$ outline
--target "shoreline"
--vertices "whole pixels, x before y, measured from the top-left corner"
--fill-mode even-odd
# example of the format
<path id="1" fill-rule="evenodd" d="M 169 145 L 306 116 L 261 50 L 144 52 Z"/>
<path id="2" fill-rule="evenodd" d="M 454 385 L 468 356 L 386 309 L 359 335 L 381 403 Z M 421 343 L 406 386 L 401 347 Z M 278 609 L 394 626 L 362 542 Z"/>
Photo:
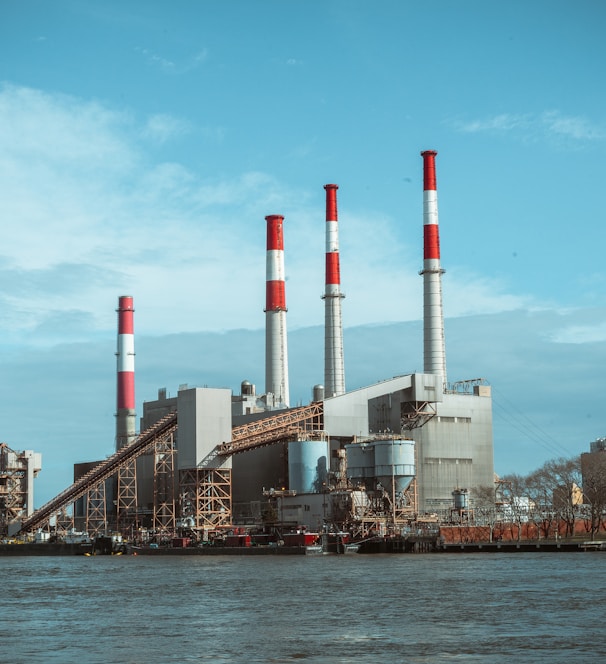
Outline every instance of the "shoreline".
<path id="1" fill-rule="evenodd" d="M 45 543 L 0 544 L 0 556 L 94 556 L 98 555 L 157 556 L 215 556 L 219 555 L 238 556 L 329 555 L 340 554 L 323 552 L 320 547 L 292 546 L 257 546 L 243 547 L 213 546 L 191 547 L 161 547 L 157 548 L 130 546 L 125 550 L 110 552 L 94 552 L 90 544 L 55 543 Z M 606 541 L 564 541 L 478 542 L 450 543 L 409 541 L 404 538 L 367 540 L 361 545 L 356 553 L 364 555 L 436 553 L 440 554 L 491 553 L 513 553 L 606 552 Z M 348 551 L 348 556 L 354 551 Z"/>

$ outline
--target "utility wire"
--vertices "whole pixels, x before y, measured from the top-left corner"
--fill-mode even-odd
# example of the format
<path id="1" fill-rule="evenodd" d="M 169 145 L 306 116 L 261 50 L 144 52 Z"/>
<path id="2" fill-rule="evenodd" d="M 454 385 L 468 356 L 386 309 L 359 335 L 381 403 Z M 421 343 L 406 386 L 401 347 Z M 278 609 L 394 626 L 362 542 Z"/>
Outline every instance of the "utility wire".
<path id="1" fill-rule="evenodd" d="M 503 411 L 504 415 L 500 415 L 513 428 L 551 453 L 561 456 L 564 455 L 568 457 L 573 456 L 572 451 L 564 446 L 543 430 L 499 391 L 492 387 L 494 394 L 498 396 L 496 402 L 493 398 L 493 404 L 498 410 Z M 527 426 L 523 425 L 526 421 Z"/>

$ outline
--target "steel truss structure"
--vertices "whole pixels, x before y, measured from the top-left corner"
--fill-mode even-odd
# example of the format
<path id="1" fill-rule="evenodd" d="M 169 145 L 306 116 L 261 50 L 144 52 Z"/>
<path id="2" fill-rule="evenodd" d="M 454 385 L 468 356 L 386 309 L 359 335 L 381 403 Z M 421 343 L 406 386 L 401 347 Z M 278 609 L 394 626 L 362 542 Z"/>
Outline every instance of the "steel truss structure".
<path id="1" fill-rule="evenodd" d="M 153 514 L 152 528 L 155 532 L 165 534 L 174 534 L 176 530 L 176 522 L 177 516 L 176 512 L 175 459 L 176 451 L 174 441 L 174 430 L 168 436 L 157 439 L 154 444 L 154 473 L 153 477 L 154 491 Z"/>
<path id="2" fill-rule="evenodd" d="M 99 484 L 116 475 L 119 470 L 129 463 L 143 454 L 153 451 L 155 443 L 159 440 L 172 436 L 177 428 L 177 413 L 172 412 L 157 422 L 138 437 L 130 444 L 122 448 L 92 469 L 66 489 L 21 522 L 20 532 L 32 532 L 38 528 L 48 527 L 50 520 L 66 508 L 73 505 L 75 501 L 91 492 L 95 493 Z"/>
<path id="3" fill-rule="evenodd" d="M 106 481 L 102 481 L 91 488 L 86 495 L 86 511 L 85 530 L 92 536 L 97 536 L 106 533 L 107 529 L 106 488 Z"/>
<path id="4" fill-rule="evenodd" d="M 26 505 L 27 488 L 26 483 L 26 474 L 27 467 L 21 455 L 14 451 L 5 443 L 0 443 L 0 537 L 6 536 L 8 529 L 8 524 L 22 515 Z"/>
<path id="5" fill-rule="evenodd" d="M 73 505 L 62 507 L 56 515 L 56 521 L 55 530 L 57 534 L 63 537 L 69 532 L 75 530 L 75 521 Z"/>
<path id="6" fill-rule="evenodd" d="M 355 539 L 363 539 L 376 535 L 399 534 L 416 519 L 416 485 L 414 481 L 403 494 L 401 500 L 394 502 L 389 493 L 382 490 L 362 491 L 366 497 L 361 501 L 357 500 L 355 491 L 351 495 L 351 502 L 339 505 L 333 517 L 339 527 L 344 530 L 349 530 Z"/>
<path id="7" fill-rule="evenodd" d="M 318 432 L 323 430 L 323 406 L 321 402 L 317 402 L 310 405 L 292 409 L 274 416 L 258 420 L 238 427 L 234 427 L 232 431 L 232 440 L 217 447 L 218 455 L 229 455 L 285 440 L 291 440 L 304 433 Z"/>
<path id="8" fill-rule="evenodd" d="M 136 459 L 145 454 L 154 454 L 154 498 L 152 528 L 159 533 L 170 534 L 175 532 L 178 518 L 179 503 L 189 503 L 197 527 L 212 529 L 230 524 L 232 516 L 231 491 L 231 469 L 211 468 L 207 466 L 181 471 L 181 476 L 177 479 L 175 468 L 176 450 L 175 441 L 178 425 L 176 412 L 171 412 L 138 436 L 135 440 L 99 464 L 22 522 L 20 532 L 30 533 L 39 528 L 49 528 L 50 520 L 55 520 L 58 531 L 73 525 L 74 502 L 83 496 L 86 500 L 86 529 L 97 534 L 108 530 L 106 481 L 115 477 L 116 487 L 116 524 L 120 532 L 127 534 L 138 526 Z M 292 439 L 303 434 L 310 435 L 323 429 L 323 405 L 319 402 L 308 406 L 297 408 L 233 429 L 231 442 L 217 446 L 208 458 L 224 457 L 258 447 Z"/>
<path id="9" fill-rule="evenodd" d="M 136 531 L 139 525 L 138 521 L 137 500 L 137 484 L 136 459 L 133 459 L 119 468 L 117 472 L 116 529 L 120 532 L 124 533 L 131 529 L 131 531 Z"/>
<path id="10" fill-rule="evenodd" d="M 198 531 L 211 531 L 230 526 L 232 519 L 232 498 L 231 469 L 221 468 L 194 468 L 180 471 L 180 484 L 181 513 L 182 517 L 194 519 L 192 528 Z"/>

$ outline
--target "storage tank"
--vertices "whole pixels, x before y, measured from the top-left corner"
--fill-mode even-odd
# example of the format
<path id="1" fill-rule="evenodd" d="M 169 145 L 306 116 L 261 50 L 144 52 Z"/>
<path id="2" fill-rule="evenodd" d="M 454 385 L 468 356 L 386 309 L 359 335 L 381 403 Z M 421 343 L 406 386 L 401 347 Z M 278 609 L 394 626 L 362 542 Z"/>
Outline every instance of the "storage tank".
<path id="1" fill-rule="evenodd" d="M 304 441 L 292 441 L 288 443 L 288 457 L 289 489 L 298 493 L 320 493 L 326 486 L 328 465 L 329 449 L 328 440 L 306 440 Z"/>
<path id="2" fill-rule="evenodd" d="M 469 500 L 468 489 L 455 489 L 452 494 L 454 499 L 454 508 L 462 511 L 468 509 Z"/>
<path id="3" fill-rule="evenodd" d="M 366 480 L 374 477 L 375 454 L 373 445 L 366 443 L 353 443 L 345 446 L 347 461 L 347 478 L 354 480 Z"/>
<path id="4" fill-rule="evenodd" d="M 415 475 L 415 444 L 413 440 L 398 439 L 378 440 L 373 442 L 374 450 L 374 473 L 377 480 L 388 492 L 402 493 L 408 488 Z"/>

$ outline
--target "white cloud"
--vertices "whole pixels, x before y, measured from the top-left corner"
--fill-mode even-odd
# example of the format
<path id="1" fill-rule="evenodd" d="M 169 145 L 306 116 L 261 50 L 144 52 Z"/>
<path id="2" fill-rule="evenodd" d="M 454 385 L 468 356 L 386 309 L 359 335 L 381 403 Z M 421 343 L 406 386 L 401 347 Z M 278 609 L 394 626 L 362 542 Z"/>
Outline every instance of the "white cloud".
<path id="1" fill-rule="evenodd" d="M 194 55 L 191 59 L 192 64 L 196 65 L 204 63 L 207 60 L 208 56 L 208 49 L 202 49 Z"/>
<path id="2" fill-rule="evenodd" d="M 183 74 L 193 70 L 205 63 L 208 57 L 208 50 L 204 48 L 190 56 L 178 60 L 169 58 L 159 54 L 151 49 L 143 47 L 135 47 L 135 51 L 142 55 L 149 64 L 154 67 L 160 69 L 163 73 L 172 74 Z"/>
<path id="3" fill-rule="evenodd" d="M 567 115 L 557 110 L 550 110 L 539 114 L 517 114 L 505 113 L 478 119 L 466 121 L 453 121 L 455 128 L 464 133 L 476 133 L 487 132 L 510 133 L 518 136 L 522 139 L 533 140 L 544 138 L 555 140 L 566 139 L 577 142 L 596 140 L 603 140 L 606 136 L 606 129 L 599 125 L 592 124 L 590 120 L 582 116 L 575 116 Z"/>
<path id="4" fill-rule="evenodd" d="M 151 65 L 159 67 L 162 71 L 169 72 L 173 71 L 175 67 L 175 62 L 157 54 L 149 49 L 141 47 L 136 47 L 135 50 L 141 54 Z"/>
<path id="5" fill-rule="evenodd" d="M 523 129 L 529 127 L 531 123 L 529 116 L 512 114 L 500 114 L 491 117 L 464 122 L 456 123 L 457 128 L 461 131 L 467 133 L 475 133 L 489 131 L 509 131 L 522 128 Z"/>
<path id="6" fill-rule="evenodd" d="M 121 168 L 132 167 L 134 155 L 123 139 L 123 133 L 131 128 L 131 118 L 126 114 L 109 109 L 96 102 L 83 102 L 67 95 L 46 93 L 33 89 L 3 84 L 0 88 L 0 146 L 3 152 L 3 167 L 7 166 L 7 159 L 29 160 L 29 167 L 35 169 L 66 167 L 90 170 L 112 163 Z M 6 177 L 11 171 L 3 168 L 1 176 Z"/>
<path id="7" fill-rule="evenodd" d="M 577 116 L 566 116 L 557 111 L 546 111 L 540 116 L 540 120 L 547 133 L 558 135 L 580 141 L 585 140 L 601 140 L 606 138 L 606 133 L 603 128 L 593 125 L 586 118 Z"/>
<path id="8" fill-rule="evenodd" d="M 606 342 L 606 320 L 589 325 L 574 325 L 566 327 L 556 331 L 549 335 L 550 340 L 555 343 L 568 344 L 578 344 Z"/>
<path id="9" fill-rule="evenodd" d="M 157 114 L 150 117 L 143 132 L 144 137 L 158 142 L 159 143 L 164 143 L 171 139 L 188 133 L 190 130 L 189 124 L 184 120 L 165 114 Z"/>
<path id="10" fill-rule="evenodd" d="M 5 225 L 0 261 L 4 283 L 15 288 L 4 299 L 5 338 L 16 339 L 23 333 L 40 344 L 54 343 L 55 335 L 44 336 L 63 311 L 82 320 L 71 336 L 82 339 L 114 328 L 117 296 L 127 293 L 134 296 L 138 323 L 149 335 L 185 331 L 264 327 L 266 214 L 279 213 L 285 216 L 285 259 L 289 326 L 293 329 L 323 323 L 325 229 L 323 199 L 315 193 L 292 188 L 273 175 L 256 170 L 204 181 L 179 161 L 153 161 L 156 139 L 169 142 L 189 128 L 170 116 L 155 116 L 141 123 L 128 114 L 71 97 L 9 86 L 0 90 L 0 176 L 4 193 L 0 203 L 0 215 L 12 222 Z M 384 321 L 419 320 L 422 316 L 422 285 L 419 248 L 402 235 L 401 221 L 375 211 L 340 209 L 340 242 L 344 325 L 352 326 Z M 447 316 L 516 309 L 530 304 L 525 297 L 508 294 L 504 285 L 454 271 L 448 275 Z"/>
<path id="11" fill-rule="evenodd" d="M 529 295 L 507 293 L 507 284 L 498 279 L 472 273 L 462 268 L 454 268 L 448 270 L 443 278 L 444 304 L 445 315 L 449 317 L 456 317 L 483 314 L 492 314 L 500 312 L 536 308 L 539 304 Z"/>

